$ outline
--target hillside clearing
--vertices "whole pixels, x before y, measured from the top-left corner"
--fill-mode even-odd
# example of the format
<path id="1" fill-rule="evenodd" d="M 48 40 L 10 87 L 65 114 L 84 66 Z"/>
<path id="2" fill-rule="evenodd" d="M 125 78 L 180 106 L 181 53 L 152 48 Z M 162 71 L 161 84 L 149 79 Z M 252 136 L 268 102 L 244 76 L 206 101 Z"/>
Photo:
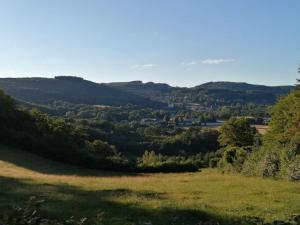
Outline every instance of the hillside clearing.
<path id="1" fill-rule="evenodd" d="M 259 178 L 247 178 L 236 175 L 221 174 L 216 170 L 208 169 L 195 173 L 149 174 L 132 174 L 101 172 L 88 170 L 64 165 L 46 160 L 28 153 L 5 147 L 0 145 L 0 211 L 6 210 L 8 205 L 15 203 L 22 204 L 32 196 L 47 200 L 42 209 L 44 215 L 55 218 L 74 216 L 78 218 L 87 217 L 92 221 L 98 216 L 102 224 L 114 224 L 118 225 L 133 224 L 145 224 L 149 222 L 162 225 L 172 224 L 196 224 L 202 221 L 214 220 L 219 221 L 223 224 L 232 224 L 233 219 L 245 216 L 258 216 L 267 220 L 288 219 L 300 212 L 300 184 L 286 181 L 278 181 Z"/>

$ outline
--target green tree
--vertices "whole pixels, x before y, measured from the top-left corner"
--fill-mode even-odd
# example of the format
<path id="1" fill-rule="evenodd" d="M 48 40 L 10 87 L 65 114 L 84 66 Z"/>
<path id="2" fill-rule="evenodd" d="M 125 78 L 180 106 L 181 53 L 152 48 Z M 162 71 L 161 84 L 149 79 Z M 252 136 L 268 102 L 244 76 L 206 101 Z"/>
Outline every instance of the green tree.
<path id="1" fill-rule="evenodd" d="M 272 119 L 269 124 L 269 129 L 267 133 L 263 138 L 263 146 L 256 151 L 253 152 L 246 163 L 244 169 L 248 174 L 254 169 L 258 168 L 257 174 L 264 176 L 275 176 L 286 177 L 293 180 L 300 180 L 299 158 L 300 156 L 300 88 L 297 88 L 287 96 L 281 98 L 277 104 L 270 109 L 270 114 Z"/>
<path id="2" fill-rule="evenodd" d="M 269 124 L 270 128 L 268 133 L 266 134 L 265 139 L 266 143 L 274 148 L 275 147 L 295 146 L 300 152 L 300 89 L 298 88 L 292 92 L 287 96 L 280 99 L 280 100 L 276 105 L 271 108 L 270 113 L 272 119 Z"/>
<path id="3" fill-rule="evenodd" d="M 100 140 L 96 140 L 92 142 L 90 148 L 91 148 L 91 152 L 98 156 L 103 158 L 115 156 L 117 155 L 117 152 L 114 146 L 112 146 L 107 143 Z"/>
<path id="4" fill-rule="evenodd" d="M 226 147 L 226 146 L 239 147 L 252 146 L 254 142 L 255 134 L 256 136 L 257 132 L 256 128 L 252 127 L 251 126 L 249 120 L 245 118 L 232 118 L 226 122 L 221 126 L 220 131 L 220 135 L 218 139 L 219 142 L 221 146 Z"/>
<path id="5" fill-rule="evenodd" d="M 8 116 L 4 114 L 6 114 L 9 113 L 14 110 L 15 110 L 15 100 L 8 95 L 6 95 L 1 89 L 0 92 L 0 106 L 1 104 L 0 111 L 0 116 Z"/>

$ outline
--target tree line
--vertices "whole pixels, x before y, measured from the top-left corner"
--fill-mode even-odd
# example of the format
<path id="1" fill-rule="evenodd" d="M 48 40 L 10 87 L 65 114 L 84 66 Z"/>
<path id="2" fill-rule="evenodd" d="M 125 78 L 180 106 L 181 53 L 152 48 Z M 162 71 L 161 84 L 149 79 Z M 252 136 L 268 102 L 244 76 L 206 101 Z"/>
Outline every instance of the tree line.
<path id="1" fill-rule="evenodd" d="M 299 85 L 287 96 L 280 99 L 277 104 L 270 108 L 271 120 L 269 124 L 269 129 L 266 135 L 263 136 L 259 135 L 256 129 L 250 126 L 250 123 L 244 118 L 234 118 L 226 122 L 220 130 L 219 142 L 222 147 L 218 152 L 218 161 L 217 165 L 224 171 L 237 172 L 246 175 L 254 176 L 273 177 L 285 178 L 291 180 L 300 180 L 300 89 Z"/>

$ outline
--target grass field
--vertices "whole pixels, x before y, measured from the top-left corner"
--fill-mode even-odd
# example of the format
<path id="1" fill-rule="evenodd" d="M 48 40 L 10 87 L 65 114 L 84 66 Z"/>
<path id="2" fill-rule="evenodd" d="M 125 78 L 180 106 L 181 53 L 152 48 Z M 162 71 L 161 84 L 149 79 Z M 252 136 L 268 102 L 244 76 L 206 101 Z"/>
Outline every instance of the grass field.
<path id="1" fill-rule="evenodd" d="M 300 184 L 284 181 L 279 181 L 256 178 L 248 178 L 237 175 L 220 174 L 217 170 L 207 169 L 197 173 L 165 174 L 126 174 L 91 171 L 55 163 L 21 151 L 0 146 L 0 211 L 6 210 L 8 205 L 15 203 L 21 204 L 33 196 L 47 200 L 41 210 L 47 216 L 53 218 L 68 217 L 72 215 L 78 218 L 89 217 L 89 224 L 96 220 L 97 213 L 99 224 L 125 225 L 130 224 L 156 224 L 160 225 L 177 224 L 197 224 L 201 221 L 218 221 L 222 224 L 233 224 L 234 220 L 243 216 L 258 216 L 267 220 L 286 219 L 300 213 Z"/>

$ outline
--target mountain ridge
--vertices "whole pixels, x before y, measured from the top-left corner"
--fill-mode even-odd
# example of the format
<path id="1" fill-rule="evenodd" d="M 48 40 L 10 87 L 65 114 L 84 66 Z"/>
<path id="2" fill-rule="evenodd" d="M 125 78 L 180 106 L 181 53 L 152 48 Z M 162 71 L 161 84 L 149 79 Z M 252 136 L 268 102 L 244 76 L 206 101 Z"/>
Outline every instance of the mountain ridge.
<path id="1" fill-rule="evenodd" d="M 110 87 L 106 85 L 92 82 L 79 77 L 61 76 L 57 76 L 53 78 L 0 78 L 0 88 L 17 99 L 28 102 L 39 103 L 47 103 L 59 100 L 61 101 L 65 101 L 77 104 L 86 104 L 97 105 L 99 104 L 116 106 L 130 104 L 142 106 L 158 107 L 162 107 L 163 103 L 158 102 L 139 96 Z"/>
<path id="2" fill-rule="evenodd" d="M 197 103 L 206 106 L 214 105 L 218 106 L 236 104 L 246 104 L 250 103 L 267 105 L 272 104 L 281 96 L 288 94 L 295 86 L 272 86 L 252 84 L 244 82 L 230 82 L 224 81 L 203 83 L 190 88 L 186 87 L 174 87 L 164 83 L 160 83 L 136 81 L 104 83 L 97 83 L 73 76 L 57 76 L 53 78 L 44 78 L 40 77 L 28 78 L 0 78 L 0 88 L 17 99 L 27 102 L 46 104 L 55 101 L 64 101 L 78 104 L 103 105 L 120 106 L 130 104 L 145 107 L 154 107 L 163 108 L 172 103 Z"/>

